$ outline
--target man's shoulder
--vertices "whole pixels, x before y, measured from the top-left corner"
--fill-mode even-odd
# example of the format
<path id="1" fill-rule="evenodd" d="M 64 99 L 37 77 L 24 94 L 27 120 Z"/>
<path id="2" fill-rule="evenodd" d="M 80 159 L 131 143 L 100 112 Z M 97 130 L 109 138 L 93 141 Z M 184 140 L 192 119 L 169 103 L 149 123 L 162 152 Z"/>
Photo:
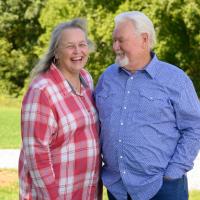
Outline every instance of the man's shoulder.
<path id="1" fill-rule="evenodd" d="M 112 76 L 118 72 L 119 68 L 120 67 L 116 64 L 112 64 L 108 66 L 102 74 L 102 75 L 106 77 L 111 75 L 112 73 Z"/>
<path id="2" fill-rule="evenodd" d="M 97 83 L 96 87 L 96 91 L 100 89 L 104 82 L 110 83 L 109 84 L 113 83 L 112 82 L 113 77 L 117 78 L 118 71 L 119 67 L 117 64 L 112 64 L 110 65 L 106 68 L 106 69 L 100 76 Z"/>
<path id="3" fill-rule="evenodd" d="M 171 64 L 167 62 L 161 61 L 159 61 L 159 69 L 157 75 L 157 79 L 161 80 L 165 80 L 168 83 L 176 84 L 174 83 L 180 84 L 184 82 L 185 82 L 186 79 L 188 79 L 188 77 L 186 73 L 180 68 L 175 65 Z"/>
<path id="4" fill-rule="evenodd" d="M 108 66 L 104 72 L 105 74 L 110 73 L 117 72 L 119 68 L 120 67 L 116 64 L 112 64 Z"/>
<path id="5" fill-rule="evenodd" d="M 160 68 L 158 69 L 160 70 L 164 72 L 164 73 L 168 73 L 179 74 L 184 76 L 185 74 L 185 73 L 182 69 L 177 66 L 167 62 L 163 61 L 159 61 Z"/>

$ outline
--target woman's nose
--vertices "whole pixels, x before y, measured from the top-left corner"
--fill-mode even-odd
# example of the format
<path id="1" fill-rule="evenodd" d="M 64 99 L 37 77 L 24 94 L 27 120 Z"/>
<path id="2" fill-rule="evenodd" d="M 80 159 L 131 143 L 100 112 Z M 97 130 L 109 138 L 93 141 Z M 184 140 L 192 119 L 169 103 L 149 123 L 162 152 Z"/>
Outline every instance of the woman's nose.
<path id="1" fill-rule="evenodd" d="M 79 45 L 74 45 L 74 52 L 76 53 L 80 52 L 80 48 Z"/>

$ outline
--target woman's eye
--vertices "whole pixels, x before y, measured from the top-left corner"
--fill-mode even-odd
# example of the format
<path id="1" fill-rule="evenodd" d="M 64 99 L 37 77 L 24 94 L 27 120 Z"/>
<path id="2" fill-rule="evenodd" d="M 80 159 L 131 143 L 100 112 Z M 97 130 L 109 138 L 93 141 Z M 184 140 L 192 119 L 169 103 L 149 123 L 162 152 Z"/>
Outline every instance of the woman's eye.
<path id="1" fill-rule="evenodd" d="M 65 47 L 65 48 L 72 49 L 75 47 L 72 45 L 68 45 L 66 46 Z"/>

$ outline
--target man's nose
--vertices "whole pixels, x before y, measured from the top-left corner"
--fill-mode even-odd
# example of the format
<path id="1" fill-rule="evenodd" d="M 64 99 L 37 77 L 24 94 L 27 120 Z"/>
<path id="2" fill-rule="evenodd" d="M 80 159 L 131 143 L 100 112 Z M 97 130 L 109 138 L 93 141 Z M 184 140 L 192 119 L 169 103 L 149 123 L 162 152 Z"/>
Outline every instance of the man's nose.
<path id="1" fill-rule="evenodd" d="M 120 46 L 118 41 L 114 41 L 113 44 L 113 50 L 115 51 L 120 49 Z"/>

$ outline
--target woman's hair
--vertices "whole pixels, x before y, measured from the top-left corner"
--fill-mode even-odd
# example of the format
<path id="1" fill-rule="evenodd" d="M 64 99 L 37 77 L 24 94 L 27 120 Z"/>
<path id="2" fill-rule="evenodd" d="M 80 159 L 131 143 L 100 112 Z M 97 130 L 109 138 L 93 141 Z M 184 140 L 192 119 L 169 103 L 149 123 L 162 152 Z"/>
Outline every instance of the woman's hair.
<path id="1" fill-rule="evenodd" d="M 90 51 L 94 50 L 94 46 L 92 42 L 88 39 L 87 32 L 86 20 L 84 19 L 77 18 L 73 20 L 68 22 L 62 23 L 56 26 L 53 31 L 52 33 L 50 42 L 49 47 L 46 54 L 44 56 L 33 69 L 31 73 L 31 79 L 32 79 L 38 75 L 47 71 L 50 67 L 53 61 L 54 62 L 55 60 L 55 53 L 56 49 L 58 46 L 63 30 L 73 28 L 78 28 L 82 30 L 85 34 L 86 38 Z"/>
<path id="2" fill-rule="evenodd" d="M 115 17 L 114 22 L 115 20 L 115 25 L 117 25 L 122 22 L 128 20 L 129 20 L 133 23 L 135 30 L 137 34 L 146 33 L 148 34 L 149 42 L 149 46 L 151 50 L 154 46 L 156 42 L 156 36 L 154 26 L 152 22 L 144 13 L 137 11 L 131 11 L 129 12 L 125 12 L 120 14 Z"/>

